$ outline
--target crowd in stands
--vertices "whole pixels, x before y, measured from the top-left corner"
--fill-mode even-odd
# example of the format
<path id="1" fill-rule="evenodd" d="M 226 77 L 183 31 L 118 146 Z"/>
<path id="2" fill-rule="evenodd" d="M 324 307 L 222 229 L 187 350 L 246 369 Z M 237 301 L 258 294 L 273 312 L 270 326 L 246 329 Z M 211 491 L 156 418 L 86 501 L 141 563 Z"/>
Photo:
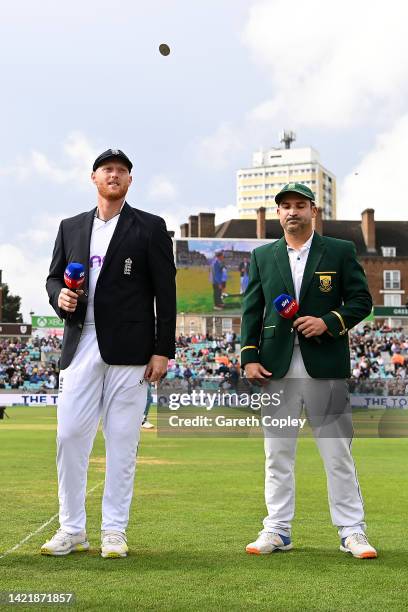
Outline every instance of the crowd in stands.
<path id="1" fill-rule="evenodd" d="M 405 334 L 402 328 L 390 328 L 385 325 L 366 325 L 359 331 L 350 332 L 351 378 L 352 388 L 358 386 L 359 392 L 382 391 L 387 391 L 388 395 L 406 395 L 408 382 L 408 334 Z M 386 379 L 387 384 L 383 385 Z"/>
<path id="2" fill-rule="evenodd" d="M 404 395 L 408 390 L 408 335 L 400 328 L 390 328 L 385 325 L 367 325 L 350 333 L 351 372 L 351 384 L 361 392 L 366 392 L 388 388 L 388 395 Z M 189 336 L 177 336 L 176 341 L 176 358 L 169 361 L 168 372 L 168 380 L 176 379 L 188 384 L 197 379 L 202 380 L 210 379 L 216 376 L 229 382 L 229 386 L 236 387 L 240 377 L 239 350 L 239 339 L 232 331 L 220 336 L 193 334 Z M 58 355 L 61 348 L 61 340 L 55 337 L 45 338 L 35 337 L 25 342 L 9 340 L 0 340 L 0 389 L 52 390 L 58 387 Z"/>
<path id="3" fill-rule="evenodd" d="M 43 391 L 56 389 L 58 385 L 58 354 L 61 348 L 61 340 L 55 337 L 47 338 L 34 337 L 26 341 L 20 341 L 9 339 L 0 340 L 0 389 L 4 390 L 11 389 L 17 389 L 29 391 Z"/>
<path id="4" fill-rule="evenodd" d="M 227 382 L 230 387 L 236 388 L 240 377 L 239 351 L 237 351 L 237 335 L 232 332 L 228 332 L 222 336 L 217 336 L 194 334 L 190 336 L 180 336 L 176 338 L 176 354 L 175 359 L 169 361 L 167 378 L 171 380 L 175 378 L 190 384 L 197 379 L 202 380 L 210 380 L 216 377 Z"/>

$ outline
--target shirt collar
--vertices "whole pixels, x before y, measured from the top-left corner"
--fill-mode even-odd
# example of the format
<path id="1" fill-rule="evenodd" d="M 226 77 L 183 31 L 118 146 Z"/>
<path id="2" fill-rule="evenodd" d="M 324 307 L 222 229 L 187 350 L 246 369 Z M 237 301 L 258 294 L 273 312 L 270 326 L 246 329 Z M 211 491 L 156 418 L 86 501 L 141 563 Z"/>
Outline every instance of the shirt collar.
<path id="1" fill-rule="evenodd" d="M 119 215 L 122 211 L 123 208 L 126 201 L 127 200 L 124 200 L 120 209 L 119 213 L 113 217 L 112 218 L 112 219 Z M 94 213 L 94 218 L 100 219 L 98 213 L 98 207 L 96 207 L 95 214 Z M 111 220 L 110 218 L 109 221 Z M 106 224 L 106 221 L 105 222 Z"/>
<path id="2" fill-rule="evenodd" d="M 313 241 L 314 233 L 314 231 L 312 231 L 312 233 L 308 240 L 298 249 L 294 249 L 294 248 L 287 245 L 287 250 L 290 251 L 296 251 L 294 250 L 300 251 L 304 251 L 310 249 L 312 241 Z"/>

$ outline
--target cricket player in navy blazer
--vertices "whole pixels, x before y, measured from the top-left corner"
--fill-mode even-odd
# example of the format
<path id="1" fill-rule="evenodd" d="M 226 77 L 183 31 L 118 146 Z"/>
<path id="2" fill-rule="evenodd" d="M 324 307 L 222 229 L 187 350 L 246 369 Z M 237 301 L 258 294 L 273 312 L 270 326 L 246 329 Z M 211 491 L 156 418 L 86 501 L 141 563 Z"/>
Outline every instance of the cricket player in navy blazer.
<path id="1" fill-rule="evenodd" d="M 160 217 L 131 207 L 124 199 L 131 183 L 132 162 L 119 149 L 108 149 L 95 160 L 91 177 L 98 191 L 98 207 L 61 222 L 56 240 L 46 287 L 51 305 L 65 322 L 61 359 L 60 393 L 58 402 L 57 459 L 60 529 L 41 549 L 42 554 L 63 555 L 90 548 L 86 533 L 85 499 L 88 461 L 99 423 L 102 419 L 106 450 L 106 475 L 102 506 L 101 554 L 104 558 L 126 557 L 128 551 L 126 533 L 133 490 L 137 449 L 146 401 L 148 382 L 156 382 L 166 374 L 168 359 L 174 357 L 176 313 L 175 269 L 172 245 L 165 223 Z M 64 270 L 71 261 L 84 264 L 86 280 L 83 291 L 73 292 L 64 286 Z"/>

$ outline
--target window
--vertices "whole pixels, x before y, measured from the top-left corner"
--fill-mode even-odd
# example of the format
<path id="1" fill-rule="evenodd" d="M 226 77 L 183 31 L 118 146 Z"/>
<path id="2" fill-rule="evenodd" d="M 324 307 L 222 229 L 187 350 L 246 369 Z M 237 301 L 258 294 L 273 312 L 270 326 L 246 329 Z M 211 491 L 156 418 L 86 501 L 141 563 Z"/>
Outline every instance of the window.
<path id="1" fill-rule="evenodd" d="M 391 307 L 401 306 L 401 294 L 384 294 L 384 306 L 393 306 Z"/>
<path id="2" fill-rule="evenodd" d="M 400 271 L 398 270 L 384 270 L 383 275 L 384 289 L 400 289 Z"/>
<path id="3" fill-rule="evenodd" d="M 222 332 L 232 331 L 232 318 L 222 318 Z"/>
<path id="4" fill-rule="evenodd" d="M 394 247 L 382 246 L 381 248 L 383 257 L 395 257 L 396 255 L 396 247 Z"/>

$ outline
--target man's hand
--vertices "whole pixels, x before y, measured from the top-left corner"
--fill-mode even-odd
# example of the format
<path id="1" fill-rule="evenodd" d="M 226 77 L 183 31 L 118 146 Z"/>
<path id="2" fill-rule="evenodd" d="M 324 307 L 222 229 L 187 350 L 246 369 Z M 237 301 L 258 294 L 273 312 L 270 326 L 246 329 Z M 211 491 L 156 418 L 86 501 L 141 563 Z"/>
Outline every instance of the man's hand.
<path id="1" fill-rule="evenodd" d="M 157 355 L 153 355 L 150 360 L 146 368 L 144 375 L 145 380 L 149 382 L 158 382 L 167 372 L 168 357 Z"/>
<path id="2" fill-rule="evenodd" d="M 62 288 L 58 297 L 58 306 L 63 310 L 70 313 L 74 312 L 76 309 L 78 298 L 81 295 L 83 295 L 84 291 L 79 289 L 77 293 L 72 291 L 67 288 Z"/>
<path id="3" fill-rule="evenodd" d="M 257 362 L 252 362 L 254 363 L 249 363 L 244 366 L 246 377 L 252 381 L 257 381 L 261 384 L 266 384 L 270 379 L 272 373 L 265 369 L 261 364 Z"/>
<path id="4" fill-rule="evenodd" d="M 328 328 L 323 319 L 311 316 L 304 316 L 296 319 L 293 324 L 293 327 L 299 331 L 307 338 L 315 336 L 319 336 L 325 332 Z"/>

